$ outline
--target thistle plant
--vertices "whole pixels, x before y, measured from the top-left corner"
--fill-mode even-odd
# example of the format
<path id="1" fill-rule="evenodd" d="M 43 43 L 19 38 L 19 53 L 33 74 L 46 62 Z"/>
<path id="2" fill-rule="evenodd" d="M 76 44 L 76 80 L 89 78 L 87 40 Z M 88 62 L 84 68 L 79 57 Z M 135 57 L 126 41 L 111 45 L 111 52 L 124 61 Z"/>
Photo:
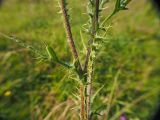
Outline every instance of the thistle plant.
<path id="1" fill-rule="evenodd" d="M 107 0 L 88 0 L 87 3 L 87 7 L 88 21 L 82 26 L 84 34 L 88 37 L 86 41 L 87 41 L 86 48 L 87 46 L 87 52 L 85 56 L 84 62 L 82 65 L 82 61 L 80 61 L 79 53 L 78 52 L 75 44 L 74 37 L 72 33 L 72 26 L 70 22 L 70 18 L 68 5 L 67 0 L 58 0 L 63 19 L 64 27 L 66 34 L 67 40 L 71 53 L 73 57 L 73 65 L 72 63 L 71 65 L 72 61 L 69 63 L 63 61 L 58 57 L 57 53 L 52 47 L 47 45 L 46 48 L 47 56 L 43 56 L 40 58 L 44 59 L 48 59 L 48 60 L 56 63 L 59 64 L 67 69 L 71 70 L 72 72 L 76 74 L 79 84 L 80 82 L 79 88 L 80 94 L 79 92 L 80 104 L 80 119 L 83 120 L 91 120 L 92 118 L 93 111 L 92 110 L 92 106 L 95 96 L 92 92 L 92 87 L 94 79 L 94 70 L 96 65 L 96 61 L 97 57 L 96 57 L 103 46 L 103 43 L 106 41 L 108 28 L 109 25 L 106 25 L 107 23 L 114 15 L 122 10 L 127 10 L 127 7 L 128 3 L 132 0 L 116 0 L 115 7 L 113 11 L 109 16 L 105 17 L 102 16 L 102 12 L 105 11 L 105 7 L 109 1 Z M 7 36 L 3 35 L 4 37 L 8 38 Z M 32 49 L 32 47 L 29 48 Z"/>
<path id="2" fill-rule="evenodd" d="M 67 0 L 60 0 L 59 3 L 64 21 L 64 26 L 66 33 L 71 52 L 75 62 L 72 66 L 76 72 L 78 77 L 81 82 L 80 89 L 80 113 L 81 111 L 80 116 L 81 120 L 89 120 L 93 118 L 91 118 L 92 110 L 91 112 L 92 101 L 91 103 L 92 95 L 92 86 L 94 78 L 94 69 L 96 57 L 100 48 L 103 44 L 103 42 L 105 42 L 108 27 L 105 26 L 105 23 L 121 10 L 126 10 L 127 8 L 126 9 L 127 4 L 132 0 L 117 0 L 113 11 L 110 16 L 107 17 L 103 20 L 99 19 L 102 18 L 101 13 L 106 9 L 104 8 L 108 0 L 88 0 L 87 12 L 89 17 L 88 21 L 83 27 L 84 32 L 89 35 L 87 47 L 87 52 L 85 60 L 84 67 L 82 67 L 81 62 L 79 58 L 78 52 L 75 45 L 74 40 L 72 33 L 71 26 L 69 19 L 70 17 L 68 13 L 67 2 Z M 59 61 L 54 51 L 50 48 L 50 52 L 48 49 L 49 55 L 51 50 L 52 51 L 53 55 L 53 58 L 57 61 Z M 70 65 L 66 67 L 70 68 Z M 66 64 L 63 65 L 66 66 Z"/>

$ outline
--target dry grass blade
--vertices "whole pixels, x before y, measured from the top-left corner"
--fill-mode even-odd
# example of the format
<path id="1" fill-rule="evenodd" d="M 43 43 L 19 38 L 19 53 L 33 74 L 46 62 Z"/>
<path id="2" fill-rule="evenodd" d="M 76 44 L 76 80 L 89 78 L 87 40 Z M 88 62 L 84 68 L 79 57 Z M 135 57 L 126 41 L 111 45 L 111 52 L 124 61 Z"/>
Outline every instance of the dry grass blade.
<path id="1" fill-rule="evenodd" d="M 50 118 L 55 112 L 56 114 L 56 112 L 59 108 L 60 110 L 62 106 L 66 104 L 66 102 L 62 102 L 64 103 L 61 103 L 52 108 L 50 112 L 48 114 L 43 120 L 50 120 Z"/>
<path id="2" fill-rule="evenodd" d="M 141 96 L 133 101 L 132 103 L 128 104 L 118 112 L 112 117 L 111 116 L 110 120 L 117 120 L 126 110 L 139 103 L 149 97 L 150 97 L 156 93 L 159 92 L 159 88 L 156 88 L 150 92 L 145 94 L 142 96 Z"/>
<path id="3" fill-rule="evenodd" d="M 72 105 L 72 101 L 68 101 L 67 104 L 67 105 L 64 110 L 63 112 L 58 119 L 59 120 L 66 120 L 66 115 L 69 110 L 70 109 Z"/>

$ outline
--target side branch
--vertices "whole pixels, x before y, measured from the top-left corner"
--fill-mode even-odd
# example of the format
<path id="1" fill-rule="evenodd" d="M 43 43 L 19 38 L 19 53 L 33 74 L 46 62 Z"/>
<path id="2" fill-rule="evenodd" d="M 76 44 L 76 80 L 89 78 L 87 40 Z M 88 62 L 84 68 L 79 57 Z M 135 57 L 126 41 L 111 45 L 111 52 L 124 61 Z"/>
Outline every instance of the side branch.
<path id="1" fill-rule="evenodd" d="M 70 24 L 69 19 L 67 12 L 66 4 L 65 0 L 61 0 L 61 8 L 64 20 L 64 24 L 66 33 L 68 40 L 69 45 L 71 49 L 71 51 L 73 55 L 73 56 L 76 60 L 78 65 L 77 67 L 78 69 L 78 73 L 79 71 L 81 75 L 83 72 L 82 67 L 79 60 L 79 56 L 77 51 L 75 45 L 73 38 Z"/>

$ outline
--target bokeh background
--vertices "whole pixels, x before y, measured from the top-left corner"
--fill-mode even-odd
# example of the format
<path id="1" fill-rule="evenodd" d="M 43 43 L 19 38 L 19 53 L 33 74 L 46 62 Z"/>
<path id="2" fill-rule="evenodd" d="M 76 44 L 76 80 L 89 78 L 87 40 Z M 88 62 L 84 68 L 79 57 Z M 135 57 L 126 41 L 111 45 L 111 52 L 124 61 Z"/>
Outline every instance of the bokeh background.
<path id="1" fill-rule="evenodd" d="M 77 102 L 74 94 L 77 94 L 77 85 L 76 81 L 72 79 L 73 75 L 62 67 L 58 65 L 44 61 L 35 53 L 39 53 L 42 55 L 46 55 L 45 44 L 52 46 L 60 57 L 66 61 L 70 61 L 71 55 L 67 44 L 63 27 L 63 23 L 59 10 L 57 0 L 0 0 L 0 83 L 0 120 L 78 120 L 78 116 L 79 112 L 76 108 Z M 96 113 L 100 113 L 101 116 L 93 115 L 93 120 L 105 120 L 107 113 L 107 107 L 109 102 L 111 108 L 108 115 L 110 119 L 114 118 L 117 114 L 118 117 L 114 120 L 119 120 L 120 116 L 122 115 L 126 116 L 128 120 L 150 120 L 156 111 L 159 104 L 160 94 L 160 26 L 159 16 L 152 3 L 148 0 L 134 0 L 128 6 L 129 10 L 118 13 L 107 25 L 112 27 L 108 31 L 107 41 L 103 46 L 102 50 L 99 52 L 95 67 L 95 77 L 93 91 L 95 92 L 104 85 L 103 89 L 98 94 L 92 107 Z M 83 60 L 84 55 L 80 31 L 88 18 L 85 13 L 87 4 L 86 0 L 69 0 L 72 28 L 77 47 Z M 114 6 L 115 0 L 111 0 L 108 4 L 105 12 L 103 12 L 103 17 L 109 15 Z M 115 80 L 117 80 L 117 86 L 115 89 L 112 101 L 109 101 L 110 94 Z M 10 38 L 15 38 L 19 39 L 18 41 Z"/>

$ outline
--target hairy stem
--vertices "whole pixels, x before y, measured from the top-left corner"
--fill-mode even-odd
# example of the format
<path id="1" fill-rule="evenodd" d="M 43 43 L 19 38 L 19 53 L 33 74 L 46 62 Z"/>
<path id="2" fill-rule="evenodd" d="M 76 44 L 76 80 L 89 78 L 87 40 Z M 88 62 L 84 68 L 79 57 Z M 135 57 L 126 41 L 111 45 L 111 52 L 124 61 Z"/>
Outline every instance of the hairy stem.
<path id="1" fill-rule="evenodd" d="M 66 4 L 66 0 L 61 0 L 61 8 L 64 20 L 64 24 L 66 33 L 68 40 L 69 45 L 73 56 L 76 60 L 77 62 L 78 74 L 81 75 L 82 75 L 83 71 L 79 60 L 79 56 L 77 51 L 75 45 L 72 33 L 70 24 L 69 19 L 67 12 Z"/>
<path id="2" fill-rule="evenodd" d="M 81 105 L 80 110 L 80 114 L 81 120 L 85 120 L 85 115 L 86 117 L 85 112 L 85 93 L 84 95 L 85 89 L 85 85 L 84 87 L 83 83 L 81 83 L 80 88 L 80 107 Z"/>
<path id="3" fill-rule="evenodd" d="M 94 18 L 93 16 L 92 20 L 92 32 L 90 40 L 88 42 L 88 46 L 86 58 L 84 68 L 85 73 L 87 70 L 87 68 L 90 56 L 91 52 L 91 46 L 93 42 L 93 40 L 97 30 L 99 21 L 99 0 L 96 0 L 95 3 L 96 7 L 95 5 L 96 10 L 95 8 Z"/>
<path id="4" fill-rule="evenodd" d="M 94 6 L 95 8 L 94 15 L 92 19 L 92 32 L 91 37 L 88 43 L 88 50 L 86 58 L 84 71 L 88 72 L 87 73 L 87 80 L 86 95 L 87 95 L 86 98 L 86 119 L 88 120 L 92 119 L 90 118 L 91 108 L 91 103 L 92 89 L 92 85 L 93 73 L 94 69 L 93 71 L 94 59 L 92 53 L 94 51 L 93 48 L 93 44 L 97 30 L 98 26 L 99 12 L 99 0 L 96 0 L 95 2 L 95 6 L 94 5 L 92 9 L 94 9 Z"/>
<path id="5" fill-rule="evenodd" d="M 66 0 L 61 0 L 61 9 L 63 14 L 64 22 L 65 29 L 68 40 L 69 45 L 73 56 L 76 61 L 75 65 L 76 69 L 77 72 L 80 78 L 82 78 L 83 72 L 82 67 L 80 63 L 78 53 L 76 49 L 72 34 L 71 28 L 68 15 L 67 12 L 66 4 Z M 85 93 L 85 88 L 83 84 L 83 82 L 80 86 L 80 98 L 81 96 L 80 101 L 80 116 L 81 120 L 86 120 L 85 117 L 86 119 L 85 110 L 85 98 L 84 91 Z"/>

